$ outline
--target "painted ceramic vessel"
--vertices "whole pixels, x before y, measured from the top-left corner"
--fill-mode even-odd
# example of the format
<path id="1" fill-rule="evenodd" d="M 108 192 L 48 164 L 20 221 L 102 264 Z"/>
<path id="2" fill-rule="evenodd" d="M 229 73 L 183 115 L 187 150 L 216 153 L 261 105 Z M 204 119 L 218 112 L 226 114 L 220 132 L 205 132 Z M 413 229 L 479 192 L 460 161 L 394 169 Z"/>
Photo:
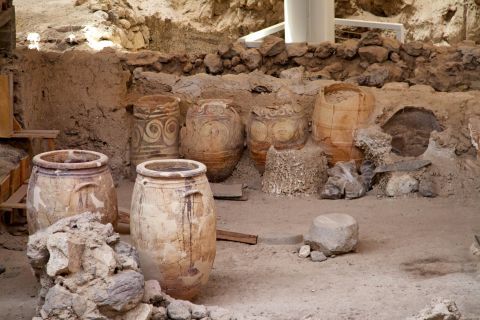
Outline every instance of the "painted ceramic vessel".
<path id="1" fill-rule="evenodd" d="M 172 160 L 155 160 L 144 162 L 137 167 L 137 176 L 133 193 L 130 221 L 130 229 L 133 242 L 138 251 L 143 271 L 147 279 L 157 279 L 166 293 L 176 298 L 185 299 L 193 299 L 207 282 L 212 268 L 216 252 L 216 211 L 212 193 L 205 173 L 206 169 L 205 165 L 196 161 L 181 159 Z"/>
<path id="2" fill-rule="evenodd" d="M 240 159 L 243 152 L 244 144 L 244 128 L 240 117 L 234 107 L 232 100 L 220 99 L 209 99 L 207 100 L 201 100 L 195 105 L 190 108 L 187 113 L 185 126 L 181 130 L 181 154 L 186 158 L 198 161 L 204 163 L 207 167 L 207 176 L 209 181 L 216 182 L 222 181 L 229 177 Z"/>
<path id="3" fill-rule="evenodd" d="M 179 105 L 180 99 L 176 97 L 163 95 L 151 95 L 142 97 L 134 103 L 133 114 L 134 115 L 130 157 L 133 173 L 137 165 L 147 160 L 160 159 L 174 159 L 179 157 L 179 137 L 180 109 Z"/>
<path id="4" fill-rule="evenodd" d="M 107 164 L 109 158 L 105 155 L 97 152 L 82 150 L 58 150 L 39 154 L 33 158 L 33 167 L 27 191 L 27 216 L 29 233 L 33 234 L 38 230 L 43 229 L 63 218 L 88 211 L 100 213 L 102 223 L 111 223 L 116 226 L 118 213 L 116 193 L 110 170 Z"/>
<path id="5" fill-rule="evenodd" d="M 370 92 L 365 89 L 352 84 L 338 83 L 326 87 L 322 89 L 317 98 L 312 118 L 312 139 L 318 143 L 322 144 L 328 156 L 329 162 L 332 165 L 339 161 L 347 161 L 354 160 L 359 164 L 363 159 L 363 154 L 361 150 L 354 146 L 354 133 L 356 129 L 363 127 L 367 125 L 373 111 L 374 105 L 374 97 Z"/>
<path id="6" fill-rule="evenodd" d="M 308 121 L 303 107 L 298 104 L 287 104 L 261 107 L 259 106 L 254 106 L 251 111 L 247 126 L 247 142 L 251 158 L 253 159 L 258 170 L 263 173 L 265 166 L 267 150 L 273 145 L 277 150 L 290 149 L 300 149 L 305 145 L 308 135 Z"/>

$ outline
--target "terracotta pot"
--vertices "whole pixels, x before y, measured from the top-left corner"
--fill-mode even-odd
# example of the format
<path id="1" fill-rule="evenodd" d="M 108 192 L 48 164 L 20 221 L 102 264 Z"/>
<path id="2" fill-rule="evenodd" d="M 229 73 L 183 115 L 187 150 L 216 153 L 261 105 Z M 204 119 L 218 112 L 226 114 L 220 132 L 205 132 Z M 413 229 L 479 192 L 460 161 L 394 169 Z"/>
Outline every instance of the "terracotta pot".
<path id="1" fill-rule="evenodd" d="M 142 269 L 147 279 L 157 279 L 166 293 L 176 298 L 185 299 L 192 299 L 197 296 L 201 288 L 208 280 L 216 252 L 216 211 L 211 190 L 205 174 L 206 166 L 193 160 L 175 159 L 173 160 L 156 160 L 144 162 L 137 167 L 137 177 L 133 193 L 130 221 L 130 229 L 133 242 L 139 253 Z"/>
<path id="2" fill-rule="evenodd" d="M 179 137 L 180 109 L 179 105 L 180 99 L 172 96 L 158 95 L 149 95 L 139 99 L 134 103 L 133 112 L 134 117 L 133 130 L 131 142 L 131 154 L 130 156 L 133 176 L 135 176 L 135 169 L 137 165 L 147 160 L 160 159 L 174 159 L 179 157 Z"/>
<path id="3" fill-rule="evenodd" d="M 247 142 L 251 157 L 254 161 L 257 168 L 262 174 L 264 170 L 267 152 L 272 144 L 277 150 L 292 149 L 299 149 L 304 146 L 308 137 L 308 120 L 303 108 L 297 104 L 285 104 L 283 105 L 262 107 L 258 106 L 253 107 L 247 125 Z"/>
<path id="4" fill-rule="evenodd" d="M 33 158 L 33 167 L 27 191 L 27 216 L 29 233 L 32 234 L 39 230 L 47 227 L 59 220 L 68 216 L 72 216 L 86 211 L 97 212 L 101 215 L 102 223 L 111 223 L 116 226 L 118 213 L 116 192 L 110 170 L 107 165 L 108 159 L 106 155 L 94 151 L 78 150 L 59 150 L 39 154 Z"/>
<path id="5" fill-rule="evenodd" d="M 356 129 L 367 125 L 374 108 L 374 97 L 369 91 L 352 84 L 341 83 L 328 86 L 322 89 L 317 98 L 312 118 L 312 139 L 323 146 L 328 156 L 329 162 L 332 165 L 339 161 L 346 161 L 355 160 L 358 165 L 363 159 L 363 155 L 362 151 L 354 146 L 354 133 Z"/>
<path id="6" fill-rule="evenodd" d="M 240 117 L 234 108 L 232 100 L 220 99 L 208 99 L 206 100 L 201 100 L 195 105 L 190 108 L 187 113 L 185 126 L 181 130 L 181 154 L 186 158 L 202 162 L 207 166 L 207 176 L 210 181 L 217 182 L 225 180 L 231 174 L 241 157 L 244 145 L 244 128 Z"/>

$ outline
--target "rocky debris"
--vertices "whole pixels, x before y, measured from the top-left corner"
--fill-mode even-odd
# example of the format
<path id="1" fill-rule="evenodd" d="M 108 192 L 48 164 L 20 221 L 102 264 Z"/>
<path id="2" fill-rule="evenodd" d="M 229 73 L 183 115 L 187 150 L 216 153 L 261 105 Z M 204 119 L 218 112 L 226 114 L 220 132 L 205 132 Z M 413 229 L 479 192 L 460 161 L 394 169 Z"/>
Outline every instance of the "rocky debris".
<path id="1" fill-rule="evenodd" d="M 335 45 L 331 42 L 327 41 L 325 42 L 321 42 L 316 48 L 314 52 L 314 56 L 319 57 L 317 58 L 325 59 L 331 56 L 335 53 Z"/>
<path id="2" fill-rule="evenodd" d="M 312 251 L 310 254 L 311 260 L 314 262 L 322 262 L 328 259 L 326 255 L 322 252 L 318 251 Z"/>
<path id="3" fill-rule="evenodd" d="M 402 196 L 414 192 L 418 191 L 419 184 L 418 180 L 413 177 L 409 174 L 405 173 L 393 173 L 390 177 L 387 183 L 385 190 L 386 195 L 390 197 Z"/>
<path id="4" fill-rule="evenodd" d="M 318 193 L 319 187 L 326 181 L 327 161 L 323 148 L 309 141 L 301 150 L 276 150 L 273 146 L 268 150 L 267 155 L 264 175 L 262 181 L 262 191 L 266 193 L 277 195 L 287 195 L 291 196 Z"/>
<path id="5" fill-rule="evenodd" d="M 207 54 L 204 59 L 204 63 L 209 73 L 216 74 L 220 73 L 223 69 L 223 64 L 221 58 L 218 54 Z"/>
<path id="6" fill-rule="evenodd" d="M 302 66 L 298 67 L 297 67 L 284 70 L 280 72 L 280 78 L 283 79 L 289 79 L 298 84 L 302 83 L 305 73 L 305 68 Z"/>
<path id="7" fill-rule="evenodd" d="M 262 56 L 258 50 L 253 48 L 243 51 L 240 55 L 240 56 L 246 67 L 247 67 L 251 70 L 253 70 L 259 67 L 262 61 Z"/>
<path id="8" fill-rule="evenodd" d="M 366 159 L 370 160 L 377 166 L 385 163 L 387 158 L 390 153 L 392 149 L 392 137 L 388 134 L 383 131 L 379 126 L 370 126 L 366 128 L 361 128 L 356 130 L 354 135 L 354 139 L 355 145 L 363 151 Z"/>
<path id="9" fill-rule="evenodd" d="M 285 50 L 285 43 L 283 39 L 275 36 L 269 35 L 263 39 L 263 41 L 259 48 L 260 53 L 264 56 L 271 57 L 269 56 L 274 56 L 279 54 Z"/>
<path id="10" fill-rule="evenodd" d="M 301 258 L 306 258 L 310 255 L 311 251 L 311 249 L 309 245 L 304 245 L 300 247 L 298 255 Z"/>
<path id="11" fill-rule="evenodd" d="M 308 233 L 304 236 L 305 244 L 309 245 L 313 251 L 319 251 L 328 257 L 328 256 L 346 253 L 354 251 L 358 242 L 358 231 L 359 229 L 357 221 L 350 215 L 338 213 L 332 213 L 330 214 L 321 215 L 315 218 Z"/>
<path id="12" fill-rule="evenodd" d="M 341 58 L 348 59 L 353 59 L 357 54 L 359 45 L 359 41 L 355 39 L 348 39 L 340 44 L 337 48 L 336 51 L 336 55 Z"/>
<path id="13" fill-rule="evenodd" d="M 358 174 L 355 161 L 347 162 L 337 162 L 334 167 L 327 170 L 329 177 L 321 192 L 321 197 L 325 199 L 340 199 L 344 197 L 347 199 L 353 199 L 361 197 L 367 192 L 367 187 L 363 178 Z"/>
<path id="14" fill-rule="evenodd" d="M 175 300 L 161 291 L 160 284 L 155 280 L 145 281 L 140 269 L 138 256 L 135 248 L 120 240 L 119 234 L 115 233 L 111 224 L 101 224 L 99 215 L 87 212 L 79 215 L 62 219 L 51 226 L 30 236 L 28 244 L 27 256 L 34 272 L 41 285 L 39 299 L 37 319 L 112 319 L 135 320 L 181 320 L 200 319 L 219 320 L 224 318 L 212 318 L 210 307 L 195 305 L 187 301 Z"/>
<path id="15" fill-rule="evenodd" d="M 390 53 L 392 52 L 397 53 L 399 52 L 401 47 L 401 43 L 395 38 L 386 37 L 382 39 L 382 46 L 387 49 Z"/>
<path id="16" fill-rule="evenodd" d="M 424 197 L 433 198 L 437 196 L 438 194 L 434 181 L 431 177 L 422 177 L 424 178 L 420 179 L 419 185 L 419 189 L 418 190 L 420 195 Z"/>
<path id="17" fill-rule="evenodd" d="M 423 42 L 419 41 L 411 41 L 413 42 L 409 42 L 402 45 L 402 49 L 409 55 L 415 57 L 417 57 L 421 55 L 423 51 Z"/>
<path id="18" fill-rule="evenodd" d="M 442 298 L 433 298 L 429 306 L 422 310 L 417 314 L 411 317 L 409 317 L 405 320 L 457 320 L 461 319 L 461 314 L 459 310 L 454 301 Z"/>
<path id="19" fill-rule="evenodd" d="M 386 61 L 388 57 L 388 49 L 385 48 L 380 46 L 369 46 L 365 47 L 362 47 L 358 49 L 358 53 L 360 57 L 366 60 L 367 62 L 372 63 L 381 63 Z"/>
<path id="20" fill-rule="evenodd" d="M 359 85 L 377 87 L 382 87 L 386 82 L 390 81 L 394 81 L 401 80 L 403 71 L 401 68 L 396 65 L 392 64 L 387 64 L 383 65 L 378 63 L 373 64 L 368 66 L 366 70 L 358 77 L 357 82 Z"/>
<path id="21" fill-rule="evenodd" d="M 371 46 L 381 46 L 383 43 L 383 39 L 381 35 L 377 32 L 369 32 L 365 34 L 364 34 L 360 40 L 359 45 L 360 47 Z"/>

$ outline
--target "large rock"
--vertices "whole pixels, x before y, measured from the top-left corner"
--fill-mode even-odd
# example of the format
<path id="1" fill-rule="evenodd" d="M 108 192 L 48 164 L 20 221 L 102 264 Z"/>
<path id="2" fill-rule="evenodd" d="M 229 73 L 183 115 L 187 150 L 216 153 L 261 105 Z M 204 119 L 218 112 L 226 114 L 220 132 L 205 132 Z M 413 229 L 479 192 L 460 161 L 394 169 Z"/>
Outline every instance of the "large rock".
<path id="1" fill-rule="evenodd" d="M 173 320 L 190 320 L 191 318 L 191 310 L 189 304 L 184 301 L 179 300 L 175 300 L 168 305 L 167 310 L 168 317 Z"/>
<path id="2" fill-rule="evenodd" d="M 258 50 L 254 48 L 251 48 L 241 52 L 240 56 L 244 64 L 251 70 L 253 70 L 259 67 L 262 61 L 262 56 Z"/>
<path id="3" fill-rule="evenodd" d="M 286 45 L 286 50 L 288 57 L 300 57 L 304 55 L 308 52 L 308 47 L 307 43 L 294 43 Z"/>
<path id="4" fill-rule="evenodd" d="M 360 57 L 364 59 L 370 63 L 377 63 L 375 62 L 381 63 L 387 60 L 388 56 L 388 49 L 385 48 L 380 46 L 368 46 L 366 47 L 362 47 L 358 49 L 358 53 Z"/>
<path id="5" fill-rule="evenodd" d="M 326 256 L 330 256 L 333 254 L 340 254 L 349 252 L 355 250 L 358 242 L 358 233 L 359 229 L 357 221 L 350 215 L 338 213 L 332 213 L 318 216 L 314 220 L 309 231 L 305 236 L 305 243 L 309 245 L 315 251 L 322 251 Z"/>
<path id="6" fill-rule="evenodd" d="M 332 43 L 328 41 L 324 42 L 321 42 L 315 50 L 314 55 L 314 56 L 318 57 L 322 59 L 325 59 L 331 56 L 335 53 L 335 45 Z"/>
<path id="7" fill-rule="evenodd" d="M 418 191 L 419 186 L 419 182 L 414 178 L 410 175 L 405 173 L 393 173 L 388 182 L 386 186 L 385 192 L 387 196 L 392 197 L 405 195 L 413 192 Z"/>
<path id="8" fill-rule="evenodd" d="M 461 314 L 456 305 L 453 301 L 447 299 L 439 298 L 434 298 L 429 306 L 422 310 L 416 315 L 408 318 L 405 320 L 457 320 L 461 319 Z"/>
<path id="9" fill-rule="evenodd" d="M 336 51 L 336 56 L 346 59 L 353 59 L 356 55 L 358 51 L 359 43 L 359 41 L 355 39 L 348 39 L 340 44 L 337 48 Z"/>
<path id="10" fill-rule="evenodd" d="M 262 43 L 259 49 L 260 53 L 264 56 L 274 56 L 284 51 L 285 47 L 285 43 L 283 39 L 275 36 L 270 35 L 264 38 Z"/>

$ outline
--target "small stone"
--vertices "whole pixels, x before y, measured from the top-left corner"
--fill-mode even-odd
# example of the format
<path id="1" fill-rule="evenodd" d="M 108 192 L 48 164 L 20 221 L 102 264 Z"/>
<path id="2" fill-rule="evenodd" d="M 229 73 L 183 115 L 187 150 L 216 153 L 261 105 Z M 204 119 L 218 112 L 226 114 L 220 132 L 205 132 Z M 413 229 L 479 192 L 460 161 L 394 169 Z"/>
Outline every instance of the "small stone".
<path id="1" fill-rule="evenodd" d="M 369 46 L 380 46 L 383 44 L 383 40 L 380 34 L 373 32 L 369 32 L 361 38 L 359 45 L 360 47 Z"/>
<path id="2" fill-rule="evenodd" d="M 141 303 L 134 308 L 126 313 L 122 316 L 122 320 L 147 320 L 151 319 L 152 312 L 153 310 L 153 306 L 149 304 Z"/>
<path id="3" fill-rule="evenodd" d="M 420 180 L 419 185 L 419 192 L 423 197 L 427 197 L 432 198 L 437 196 L 437 192 L 435 190 L 435 186 L 433 180 L 429 177 L 425 177 Z"/>
<path id="4" fill-rule="evenodd" d="M 314 262 L 320 262 L 324 261 L 328 259 L 323 252 L 317 251 L 312 251 L 310 254 L 311 260 Z"/>
<path id="5" fill-rule="evenodd" d="M 101 20 L 108 20 L 109 17 L 107 12 L 100 10 L 97 11 L 93 14 L 94 18 Z"/>
<path id="6" fill-rule="evenodd" d="M 325 59 L 331 56 L 335 53 L 335 48 L 334 44 L 328 41 L 324 41 L 326 42 L 321 42 L 315 50 L 314 55 L 315 56 L 322 59 Z"/>
<path id="7" fill-rule="evenodd" d="M 301 258 L 306 258 L 310 255 L 311 251 L 311 249 L 309 245 L 304 245 L 300 247 L 298 255 Z"/>
<path id="8" fill-rule="evenodd" d="M 358 51 L 358 48 L 359 44 L 358 40 L 352 39 L 350 39 L 345 41 L 338 46 L 336 50 L 336 56 L 346 59 L 353 59 L 356 55 Z"/>
<path id="9" fill-rule="evenodd" d="M 217 54 L 211 54 L 211 53 L 206 55 L 204 59 L 204 63 L 207 68 L 208 73 L 217 74 L 223 71 L 223 63 L 221 57 Z"/>
<path id="10" fill-rule="evenodd" d="M 409 55 L 412 56 L 416 57 L 421 55 L 423 51 L 423 42 L 419 41 L 413 41 L 402 45 L 403 50 Z"/>
<path id="11" fill-rule="evenodd" d="M 125 29 L 130 29 L 131 25 L 131 24 L 128 20 L 124 19 L 120 19 L 119 22 L 120 26 Z"/>
<path id="12" fill-rule="evenodd" d="M 241 63 L 241 58 L 239 56 L 235 56 L 231 59 L 232 67 L 234 67 Z"/>
<path id="13" fill-rule="evenodd" d="M 351 216 L 346 214 L 336 213 L 317 216 L 314 220 L 309 231 L 305 236 L 305 243 L 309 245 L 315 251 L 321 251 L 327 256 L 334 254 L 346 253 L 355 250 L 358 240 L 358 222 Z"/>
<path id="14" fill-rule="evenodd" d="M 245 65 L 241 64 L 237 65 L 232 69 L 237 73 L 243 73 L 247 71 L 247 69 Z"/>
<path id="15" fill-rule="evenodd" d="M 280 74 L 280 78 L 283 79 L 289 79 L 295 82 L 296 83 L 301 83 L 303 79 L 305 71 L 305 69 L 302 65 L 298 67 L 291 68 L 281 71 Z"/>
<path id="16" fill-rule="evenodd" d="M 305 43 L 294 43 L 286 45 L 286 50 L 288 57 L 300 57 L 304 55 L 308 52 L 308 47 L 307 43 L 303 42 Z"/>
<path id="17" fill-rule="evenodd" d="M 259 49 L 260 53 L 264 56 L 274 56 L 284 51 L 285 47 L 285 43 L 283 39 L 275 36 L 269 35 L 263 39 L 263 41 Z"/>
<path id="18" fill-rule="evenodd" d="M 193 67 L 192 63 L 188 62 L 187 62 L 184 67 L 183 70 L 184 73 L 190 73 L 193 69 Z"/>
<path id="19" fill-rule="evenodd" d="M 210 315 L 210 319 L 213 320 L 232 320 L 233 315 L 232 314 L 232 313 L 225 309 L 220 307 L 208 307 L 208 310 Z"/>
<path id="20" fill-rule="evenodd" d="M 401 59 L 400 55 L 398 53 L 394 52 L 393 51 L 390 55 L 390 60 L 394 62 L 399 62 Z"/>
<path id="21" fill-rule="evenodd" d="M 369 86 L 382 87 L 389 78 L 390 77 L 390 73 L 388 68 L 381 64 L 375 63 L 367 67 L 364 73 L 361 74 L 357 79 L 358 85 Z M 372 48 L 370 47 L 364 47 L 367 48 Z"/>
<path id="22" fill-rule="evenodd" d="M 144 295 L 142 301 L 142 302 L 147 303 L 153 304 L 155 305 L 163 300 L 163 298 L 160 283 L 156 280 L 147 280 L 149 281 L 145 281 L 144 290 Z"/>
<path id="23" fill-rule="evenodd" d="M 192 304 L 191 307 L 191 314 L 193 319 L 201 319 L 208 316 L 207 308 L 205 306 L 201 305 Z"/>
<path id="24" fill-rule="evenodd" d="M 417 180 L 408 174 L 403 173 L 393 173 L 386 186 L 386 190 L 385 191 L 387 196 L 392 197 L 405 195 L 414 192 L 418 190 L 419 184 Z"/>
<path id="25" fill-rule="evenodd" d="M 226 69 L 231 69 L 232 65 L 231 61 L 230 59 L 227 59 L 223 60 L 223 67 Z"/>
<path id="26" fill-rule="evenodd" d="M 248 68 L 248 69 L 253 70 L 259 67 L 262 61 L 262 56 L 258 50 L 254 48 L 250 48 L 252 49 L 248 49 L 241 53 L 240 57 L 244 63 Z"/>
<path id="27" fill-rule="evenodd" d="M 175 320 L 190 320 L 191 318 L 191 312 L 189 307 L 184 301 L 178 300 L 173 300 L 167 307 L 167 313 L 170 319 Z"/>
<path id="28" fill-rule="evenodd" d="M 387 38 L 383 38 L 383 41 L 382 46 L 391 52 L 393 52 L 398 53 L 400 50 L 401 44 L 398 40 L 394 38 L 386 37 Z"/>
<path id="29" fill-rule="evenodd" d="M 167 311 L 165 307 L 155 307 L 154 305 L 152 312 L 152 316 L 151 320 L 167 320 Z"/>
<path id="30" fill-rule="evenodd" d="M 370 63 L 374 63 L 376 62 L 380 63 L 386 61 L 388 57 L 388 51 L 386 48 L 379 46 L 366 46 L 368 47 L 363 47 L 359 48 L 358 52 L 360 56 L 360 57 L 364 59 Z"/>

